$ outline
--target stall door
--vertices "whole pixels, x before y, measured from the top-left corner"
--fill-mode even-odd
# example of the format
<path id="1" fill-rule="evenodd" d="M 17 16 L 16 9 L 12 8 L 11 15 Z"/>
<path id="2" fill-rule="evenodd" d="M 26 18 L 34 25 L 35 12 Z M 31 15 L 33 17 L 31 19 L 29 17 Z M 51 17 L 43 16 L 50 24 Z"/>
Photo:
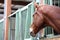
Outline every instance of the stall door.
<path id="1" fill-rule="evenodd" d="M 31 3 L 20 9 L 18 9 L 20 10 L 16 12 L 16 21 L 15 34 L 15 40 L 32 40 L 34 39 L 30 36 L 29 29 L 33 19 L 32 16 L 34 11 L 33 2 L 31 2 Z"/>

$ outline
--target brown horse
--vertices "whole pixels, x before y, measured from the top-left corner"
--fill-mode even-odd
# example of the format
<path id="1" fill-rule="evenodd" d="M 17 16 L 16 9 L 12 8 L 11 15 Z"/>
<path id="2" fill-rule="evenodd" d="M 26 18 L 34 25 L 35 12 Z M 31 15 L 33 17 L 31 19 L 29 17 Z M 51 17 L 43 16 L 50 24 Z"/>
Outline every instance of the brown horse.
<path id="1" fill-rule="evenodd" d="M 31 36 L 35 37 L 38 32 L 45 27 L 48 26 L 52 27 L 56 32 L 60 34 L 60 8 L 56 6 L 44 5 L 40 5 L 39 7 L 39 5 L 35 3 L 35 6 L 36 10 L 34 14 L 33 15 L 33 22 L 30 28 L 30 32 Z"/>

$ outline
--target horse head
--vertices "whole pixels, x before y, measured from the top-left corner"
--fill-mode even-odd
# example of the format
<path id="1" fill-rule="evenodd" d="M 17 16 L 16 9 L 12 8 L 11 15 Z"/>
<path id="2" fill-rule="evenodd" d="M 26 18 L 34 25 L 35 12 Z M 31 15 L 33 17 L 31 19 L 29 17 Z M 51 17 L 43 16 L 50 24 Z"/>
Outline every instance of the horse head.
<path id="1" fill-rule="evenodd" d="M 33 15 L 33 22 L 30 28 L 30 32 L 31 36 L 34 36 L 32 37 L 36 36 L 37 33 L 46 26 L 49 26 L 53 28 L 56 32 L 60 34 L 60 7 L 47 5 L 43 5 L 39 6 L 40 5 L 35 4 L 35 6 L 37 9 Z"/>
<path id="2" fill-rule="evenodd" d="M 44 25 L 44 18 L 41 12 L 38 12 L 37 9 L 33 15 L 33 22 L 30 28 L 30 35 L 34 37 L 35 37 L 38 32 L 43 28 L 44 28 L 43 23 Z"/>

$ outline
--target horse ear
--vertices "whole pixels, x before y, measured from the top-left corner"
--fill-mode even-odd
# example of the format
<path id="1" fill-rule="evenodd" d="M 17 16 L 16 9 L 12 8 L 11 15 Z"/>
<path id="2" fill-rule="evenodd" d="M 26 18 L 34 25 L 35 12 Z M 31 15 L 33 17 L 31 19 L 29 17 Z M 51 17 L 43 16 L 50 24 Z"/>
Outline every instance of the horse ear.
<path id="1" fill-rule="evenodd" d="M 34 1 L 35 10 L 36 8 L 39 9 L 39 5 L 35 2 Z"/>

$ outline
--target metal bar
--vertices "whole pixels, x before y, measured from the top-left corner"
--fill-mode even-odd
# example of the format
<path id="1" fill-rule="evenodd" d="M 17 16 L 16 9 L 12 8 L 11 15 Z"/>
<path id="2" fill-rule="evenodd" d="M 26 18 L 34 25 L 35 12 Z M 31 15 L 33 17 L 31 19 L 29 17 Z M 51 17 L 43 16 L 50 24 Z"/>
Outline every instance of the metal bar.
<path id="1" fill-rule="evenodd" d="M 54 1 L 54 6 L 55 4 L 55 0 Z"/>
<path id="2" fill-rule="evenodd" d="M 53 5 L 53 0 L 50 0 L 50 5 Z"/>
<path id="3" fill-rule="evenodd" d="M 9 22 L 8 15 L 12 14 L 11 13 L 11 0 L 4 0 L 4 16 L 5 22 L 4 20 L 5 31 L 4 36 L 4 40 L 8 40 L 9 36 L 8 37 L 9 32 L 8 34 L 9 26 Z"/>
<path id="4" fill-rule="evenodd" d="M 33 21 L 33 15 L 35 10 L 34 9 L 34 2 L 32 2 L 31 7 L 31 25 Z M 31 40 L 34 40 L 33 36 L 32 38 L 31 36 Z"/>
<path id="5" fill-rule="evenodd" d="M 59 3 L 60 0 L 58 0 L 58 7 L 60 4 L 59 5 L 60 1 Z"/>
<path id="6" fill-rule="evenodd" d="M 22 23 L 18 23 L 21 21 L 21 18 L 18 18 L 22 15 L 20 15 L 20 11 L 17 11 L 16 14 L 16 20 L 15 31 L 15 40 L 20 40 L 21 38 L 20 39 L 21 34 L 19 33 L 22 33 L 18 31 L 22 28 L 19 28 L 22 26 L 18 26 Z M 19 19 L 20 19 L 20 20 L 19 21 Z"/>

